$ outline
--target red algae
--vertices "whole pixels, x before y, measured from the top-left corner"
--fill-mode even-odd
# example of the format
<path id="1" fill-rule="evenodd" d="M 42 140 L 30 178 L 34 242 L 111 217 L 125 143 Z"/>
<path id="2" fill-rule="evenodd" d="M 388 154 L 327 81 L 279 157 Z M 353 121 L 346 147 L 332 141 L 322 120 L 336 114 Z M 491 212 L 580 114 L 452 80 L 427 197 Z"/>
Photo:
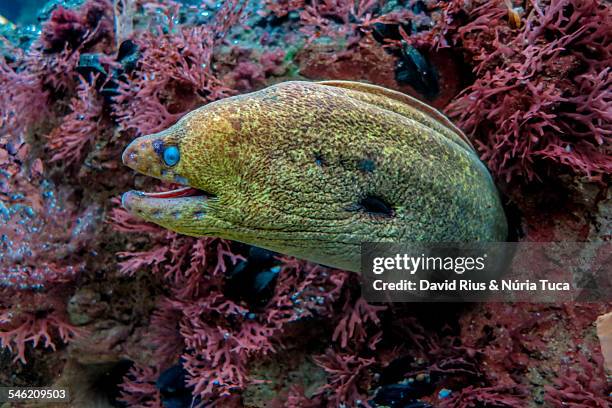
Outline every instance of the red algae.
<path id="1" fill-rule="evenodd" d="M 612 83 L 609 66 L 612 56 L 609 41 L 611 14 L 610 8 L 597 1 L 553 1 L 546 4 L 527 4 L 523 28 L 513 29 L 506 24 L 505 12 L 501 3 L 486 2 L 469 13 L 468 21 L 451 24 L 444 34 L 453 45 L 458 45 L 474 64 L 475 82 L 447 107 L 451 117 L 456 117 L 460 126 L 475 137 L 484 160 L 492 171 L 508 181 L 515 177 L 528 180 L 535 178 L 544 179 L 568 172 L 600 181 L 612 168 L 609 151 L 612 117 L 607 107 L 611 103 L 609 90 Z M 451 21 L 457 19 L 451 3 L 445 17 Z"/>

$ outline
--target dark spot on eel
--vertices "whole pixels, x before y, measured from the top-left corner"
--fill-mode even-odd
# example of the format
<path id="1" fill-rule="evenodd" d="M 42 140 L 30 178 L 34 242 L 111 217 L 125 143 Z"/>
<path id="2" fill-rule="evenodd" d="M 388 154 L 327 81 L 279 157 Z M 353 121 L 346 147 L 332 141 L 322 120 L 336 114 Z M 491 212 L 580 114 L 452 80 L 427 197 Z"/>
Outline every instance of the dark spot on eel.
<path id="1" fill-rule="evenodd" d="M 161 156 L 163 152 L 164 148 L 164 144 L 162 140 L 157 139 L 152 142 L 152 146 L 155 153 L 159 156 Z"/>
<path id="2" fill-rule="evenodd" d="M 321 153 L 315 153 L 314 157 L 315 161 L 315 164 L 320 167 L 327 165 L 327 163 Z"/>
<path id="3" fill-rule="evenodd" d="M 394 211 L 391 205 L 390 205 L 384 200 L 382 198 L 371 195 L 366 195 L 359 203 L 359 208 L 369 214 L 379 216 L 390 217 L 394 216 Z"/>
<path id="4" fill-rule="evenodd" d="M 358 162 L 358 169 L 364 172 L 371 173 L 375 170 L 376 166 L 376 165 L 373 160 L 369 159 L 363 159 Z"/>

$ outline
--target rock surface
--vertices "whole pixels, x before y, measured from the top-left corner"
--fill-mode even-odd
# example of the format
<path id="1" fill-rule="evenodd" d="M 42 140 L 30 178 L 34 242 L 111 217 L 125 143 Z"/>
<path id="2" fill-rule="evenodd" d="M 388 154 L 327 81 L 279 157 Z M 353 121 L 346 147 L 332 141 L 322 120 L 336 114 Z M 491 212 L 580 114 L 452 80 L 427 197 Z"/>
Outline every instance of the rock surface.
<path id="1" fill-rule="evenodd" d="M 602 353 L 604 357 L 605 362 L 605 366 L 608 371 L 612 372 L 612 312 L 606 314 L 599 317 L 596 322 L 597 328 L 597 334 L 600 340 Z"/>

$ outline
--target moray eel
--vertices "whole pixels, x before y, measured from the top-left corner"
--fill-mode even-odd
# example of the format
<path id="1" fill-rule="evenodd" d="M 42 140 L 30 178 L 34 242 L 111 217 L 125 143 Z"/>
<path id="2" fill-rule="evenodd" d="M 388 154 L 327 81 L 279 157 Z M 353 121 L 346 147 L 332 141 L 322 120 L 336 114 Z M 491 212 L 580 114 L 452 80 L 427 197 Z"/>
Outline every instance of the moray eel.
<path id="1" fill-rule="evenodd" d="M 365 242 L 447 242 L 502 241 L 506 239 L 507 223 L 493 180 L 465 135 L 437 110 L 409 96 L 374 85 L 344 81 L 303 82 L 295 81 L 281 83 L 256 92 L 228 98 L 208 104 L 189 113 L 167 130 L 135 139 L 124 151 L 122 159 L 125 164 L 140 173 L 186 186 L 172 191 L 159 193 L 127 192 L 122 197 L 122 204 L 129 212 L 174 231 L 191 236 L 212 236 L 238 241 L 345 270 L 360 272 L 360 243 Z"/>

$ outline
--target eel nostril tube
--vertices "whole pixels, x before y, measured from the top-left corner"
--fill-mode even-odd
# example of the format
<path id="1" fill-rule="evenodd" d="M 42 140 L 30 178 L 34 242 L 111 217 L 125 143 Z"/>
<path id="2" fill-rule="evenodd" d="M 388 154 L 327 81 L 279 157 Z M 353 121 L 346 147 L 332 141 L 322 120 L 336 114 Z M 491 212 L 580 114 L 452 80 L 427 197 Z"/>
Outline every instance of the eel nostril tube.
<path id="1" fill-rule="evenodd" d="M 128 166 L 131 164 L 134 164 L 137 160 L 138 156 L 137 154 L 137 150 L 134 145 L 134 143 L 131 143 L 131 144 L 127 146 L 123 152 L 122 157 L 122 163 Z"/>

